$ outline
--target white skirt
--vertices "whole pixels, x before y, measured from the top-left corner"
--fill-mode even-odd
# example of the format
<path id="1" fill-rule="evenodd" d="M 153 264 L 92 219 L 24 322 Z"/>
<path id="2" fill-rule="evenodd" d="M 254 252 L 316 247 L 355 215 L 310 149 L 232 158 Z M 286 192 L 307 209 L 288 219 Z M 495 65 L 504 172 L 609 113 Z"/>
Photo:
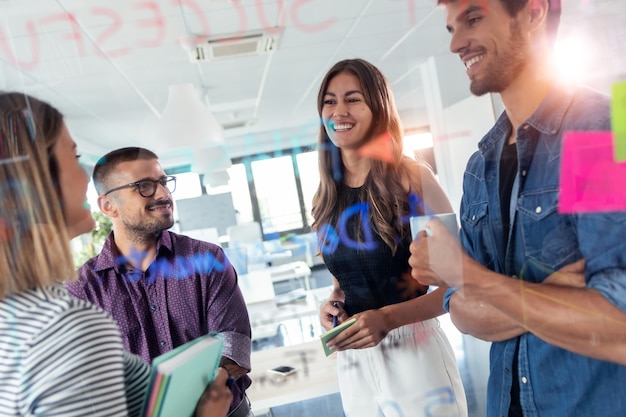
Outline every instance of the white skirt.
<path id="1" fill-rule="evenodd" d="M 468 412 L 465 394 L 452 348 L 437 319 L 433 319 L 411 324 L 393 330 L 375 347 L 363 349 L 355 349 L 338 352 L 337 361 L 339 386 L 343 406 L 346 417 L 468 417 Z"/>

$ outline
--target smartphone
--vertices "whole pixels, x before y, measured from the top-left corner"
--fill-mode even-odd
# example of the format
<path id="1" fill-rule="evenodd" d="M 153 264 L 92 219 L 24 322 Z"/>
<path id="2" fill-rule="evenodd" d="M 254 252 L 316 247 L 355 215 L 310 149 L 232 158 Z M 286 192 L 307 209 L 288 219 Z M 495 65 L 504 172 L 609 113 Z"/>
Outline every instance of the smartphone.
<path id="1" fill-rule="evenodd" d="M 268 373 L 269 372 L 286 376 L 290 375 L 296 372 L 296 368 L 289 366 L 278 366 L 268 370 Z"/>

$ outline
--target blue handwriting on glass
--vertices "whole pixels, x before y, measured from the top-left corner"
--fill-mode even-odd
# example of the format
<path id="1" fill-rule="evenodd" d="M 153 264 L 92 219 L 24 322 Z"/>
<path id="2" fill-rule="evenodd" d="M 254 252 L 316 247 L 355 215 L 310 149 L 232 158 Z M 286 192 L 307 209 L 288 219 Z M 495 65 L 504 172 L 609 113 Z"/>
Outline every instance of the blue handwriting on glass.
<path id="1" fill-rule="evenodd" d="M 159 274 L 166 279 L 174 278 L 177 279 L 184 279 L 197 274 L 208 274 L 214 271 L 221 272 L 225 270 L 230 264 L 228 258 L 224 257 L 224 262 L 219 261 L 214 255 L 208 252 L 196 253 L 190 256 L 177 256 L 172 259 L 166 258 L 158 258 L 149 268 L 156 273 L 152 275 L 155 279 Z M 116 265 L 121 266 L 125 265 L 129 259 L 135 264 L 140 264 L 145 257 L 146 253 L 131 249 L 131 254 L 127 257 L 121 256 L 116 259 Z M 126 274 L 128 279 L 132 282 L 139 280 L 142 276 L 142 271 L 133 269 Z"/>
<path id="2" fill-rule="evenodd" d="M 331 254 L 336 250 L 340 243 L 352 249 L 365 250 L 373 250 L 377 248 L 377 244 L 373 239 L 373 233 L 369 221 L 369 203 L 362 202 L 348 207 L 340 216 L 336 228 L 329 224 L 324 224 L 319 227 L 318 233 L 320 249 L 323 254 Z M 409 193 L 409 214 L 400 219 L 404 225 L 408 224 L 410 217 L 422 214 L 431 214 L 433 213 L 425 204 L 420 196 L 415 193 Z M 348 220 L 356 215 L 360 215 L 361 225 L 364 241 L 355 241 L 349 234 L 347 228 Z"/>

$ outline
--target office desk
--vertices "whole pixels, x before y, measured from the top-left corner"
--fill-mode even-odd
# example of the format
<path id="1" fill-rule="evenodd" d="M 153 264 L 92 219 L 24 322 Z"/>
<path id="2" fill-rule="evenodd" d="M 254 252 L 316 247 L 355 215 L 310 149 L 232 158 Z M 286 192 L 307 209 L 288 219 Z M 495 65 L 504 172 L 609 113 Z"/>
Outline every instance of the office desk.
<path id="1" fill-rule="evenodd" d="M 277 282 L 294 279 L 304 279 L 304 287 L 307 292 L 311 289 L 309 280 L 311 275 L 311 269 L 305 262 L 301 261 L 294 262 L 278 265 L 267 268 L 272 278 L 272 282 Z"/>
<path id="2" fill-rule="evenodd" d="M 251 358 L 252 370 L 249 375 L 253 382 L 247 393 L 252 405 L 253 412 L 258 415 L 267 414 L 272 407 L 305 400 L 339 392 L 335 356 L 325 357 L 320 340 L 314 340 L 306 343 L 253 352 Z M 267 372 L 267 370 L 280 365 L 286 365 L 298 368 L 296 373 L 285 377 Z"/>
<path id="3" fill-rule="evenodd" d="M 252 328 L 252 340 L 275 336 L 278 330 L 278 326 L 282 321 L 319 315 L 320 291 L 324 294 L 328 293 L 329 289 L 318 289 L 314 291 L 306 291 L 304 299 L 286 304 L 277 305 L 273 285 L 274 278 L 269 268 L 257 271 L 251 271 L 247 274 L 239 276 L 239 285 L 246 303 Z M 309 270 L 306 264 L 302 263 Z"/>
<path id="4" fill-rule="evenodd" d="M 293 319 L 302 319 L 306 317 L 319 317 L 319 303 L 314 294 L 309 292 L 305 299 L 295 302 L 278 306 L 272 302 L 270 303 L 262 303 L 248 304 L 247 306 L 252 328 L 252 340 L 267 337 L 272 337 L 276 335 L 278 331 L 278 327 L 281 322 Z M 302 323 L 300 320 L 300 332 L 306 331 L 302 327 Z"/>

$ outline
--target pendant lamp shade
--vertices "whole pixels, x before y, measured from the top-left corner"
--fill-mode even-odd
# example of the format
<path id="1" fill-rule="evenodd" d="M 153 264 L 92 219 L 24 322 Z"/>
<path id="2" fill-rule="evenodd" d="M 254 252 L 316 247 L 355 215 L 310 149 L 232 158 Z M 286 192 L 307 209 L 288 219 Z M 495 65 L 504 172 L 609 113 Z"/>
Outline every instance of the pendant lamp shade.
<path id="1" fill-rule="evenodd" d="M 217 171 L 203 174 L 202 181 L 203 185 L 213 187 L 217 187 L 224 186 L 228 185 L 230 178 L 228 172 L 224 170 L 225 171 Z"/>
<path id="2" fill-rule="evenodd" d="M 202 174 L 206 174 L 220 171 L 224 171 L 232 166 L 232 162 L 228 154 L 224 145 L 217 145 L 215 146 L 205 147 L 194 150 L 192 169 L 195 172 Z"/>
<path id="3" fill-rule="evenodd" d="M 157 146 L 157 152 L 178 148 L 189 148 L 193 149 L 211 144 L 218 144 L 223 143 L 223 129 L 209 109 L 201 100 L 196 90 L 191 83 L 173 85 L 169 86 L 169 94 L 167 103 L 162 113 L 161 119 L 158 125 L 156 134 Z"/>

